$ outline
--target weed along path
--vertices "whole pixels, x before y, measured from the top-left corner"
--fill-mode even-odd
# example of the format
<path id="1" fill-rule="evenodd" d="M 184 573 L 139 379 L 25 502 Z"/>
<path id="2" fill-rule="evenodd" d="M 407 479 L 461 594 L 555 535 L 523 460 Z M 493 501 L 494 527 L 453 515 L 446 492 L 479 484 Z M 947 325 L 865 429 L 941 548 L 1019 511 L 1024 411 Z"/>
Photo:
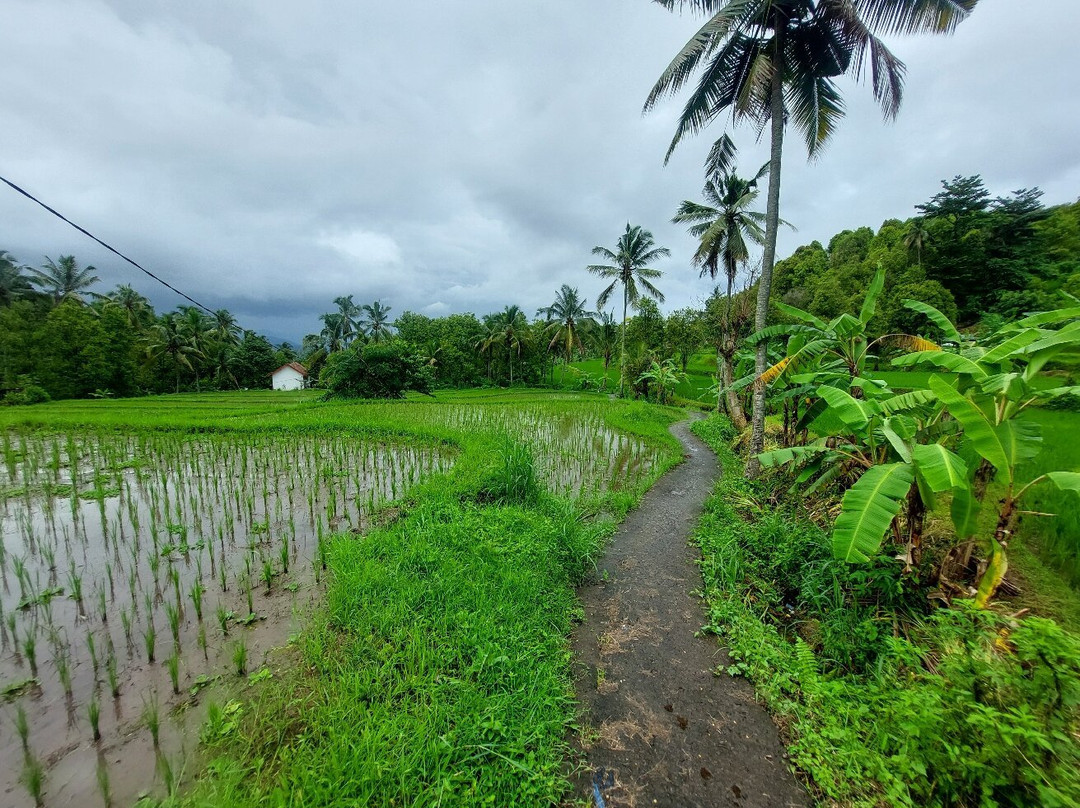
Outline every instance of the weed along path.
<path id="1" fill-rule="evenodd" d="M 659 480 L 620 527 L 599 567 L 599 583 L 581 588 L 585 619 L 574 633 L 576 689 L 584 711 L 580 741 L 589 766 L 575 778 L 576 795 L 607 808 L 717 806 L 776 808 L 808 805 L 807 796 L 787 767 L 776 727 L 755 699 L 750 683 L 712 672 L 728 659 L 714 638 L 694 636 L 705 620 L 696 591 L 700 586 L 696 549 L 687 544 L 719 472 L 715 456 L 682 422 L 671 428 L 683 445 L 686 461 Z"/>

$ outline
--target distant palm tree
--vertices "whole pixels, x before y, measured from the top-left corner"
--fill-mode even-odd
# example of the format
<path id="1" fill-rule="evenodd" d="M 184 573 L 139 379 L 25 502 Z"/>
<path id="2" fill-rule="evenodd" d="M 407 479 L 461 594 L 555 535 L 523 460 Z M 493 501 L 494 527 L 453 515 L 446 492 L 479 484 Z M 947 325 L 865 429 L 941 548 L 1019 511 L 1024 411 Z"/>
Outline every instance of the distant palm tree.
<path id="1" fill-rule="evenodd" d="M 33 291 L 33 287 L 29 278 L 23 274 L 23 267 L 19 266 L 12 255 L 0 249 L 0 305 L 9 305 L 16 300 L 25 297 Z"/>
<path id="2" fill-rule="evenodd" d="M 596 313 L 586 309 L 587 300 L 579 297 L 578 289 L 563 283 L 553 302 L 550 306 L 538 309 L 537 316 L 543 316 L 549 322 L 544 332 L 553 334 L 547 350 L 554 350 L 557 346 L 561 346 L 564 362 L 562 374 L 571 360 L 573 351 L 576 347 L 580 355 L 585 350 L 581 338 L 581 330 L 595 324 Z"/>
<path id="3" fill-rule="evenodd" d="M 597 297 L 597 307 L 603 310 L 617 285 L 621 284 L 623 293 L 623 313 L 621 333 L 619 392 L 622 396 L 624 386 L 623 373 L 625 365 L 625 337 L 628 305 L 637 305 L 640 296 L 638 282 L 648 294 L 660 302 L 664 301 L 663 295 L 650 281 L 663 275 L 662 271 L 646 266 L 651 262 L 670 255 L 670 251 L 663 247 L 656 247 L 652 233 L 637 226 L 631 226 L 628 222 L 625 233 L 619 238 L 615 251 L 599 246 L 593 248 L 592 253 L 610 261 L 611 265 L 589 265 L 587 270 L 604 278 L 614 279 Z"/>
<path id="4" fill-rule="evenodd" d="M 930 239 L 930 234 L 926 228 L 925 217 L 915 217 L 909 221 L 903 237 L 903 242 L 906 249 L 908 249 L 909 253 L 913 250 L 916 252 L 918 266 L 921 268 L 921 259 L 922 251 Z"/>
<path id="5" fill-rule="evenodd" d="M 503 312 L 490 315 L 485 319 L 486 330 L 478 346 L 482 352 L 490 354 L 494 347 L 501 347 L 507 354 L 509 366 L 509 385 L 513 386 L 513 359 L 515 354 L 520 358 L 523 349 L 529 340 L 528 324 L 522 310 L 516 305 L 510 305 L 505 307 Z"/>
<path id="6" fill-rule="evenodd" d="M 606 389 L 609 368 L 615 353 L 619 345 L 619 331 L 618 324 L 612 312 L 602 311 L 599 315 L 600 320 L 597 328 L 593 330 L 593 342 L 603 361 L 604 375 L 601 389 Z"/>
<path id="7" fill-rule="evenodd" d="M 207 356 L 210 346 L 210 338 L 214 331 L 214 321 L 199 308 L 195 306 L 183 306 L 178 309 L 180 316 L 180 326 L 189 344 L 193 349 L 191 357 L 195 359 L 202 359 Z M 201 391 L 200 365 L 197 361 L 192 363 L 191 368 L 195 375 L 196 391 Z"/>
<path id="8" fill-rule="evenodd" d="M 901 104 L 905 67 L 878 38 L 878 34 L 948 33 L 972 11 L 979 0 L 656 0 L 670 10 L 687 5 L 710 16 L 661 74 L 644 104 L 647 112 L 665 96 L 679 91 L 698 71 L 701 77 L 683 109 L 667 154 L 668 159 L 684 135 L 697 133 L 723 114 L 730 113 L 735 122 L 746 121 L 761 132 L 770 127 L 770 163 L 764 250 L 755 317 L 755 333 L 765 329 L 779 223 L 781 163 L 785 124 L 790 123 L 803 135 L 811 157 L 819 153 L 845 112 L 837 78 L 850 72 L 857 79 L 868 69 L 872 77 L 873 94 L 887 118 L 895 117 Z M 753 425 L 747 474 L 754 477 L 760 468 L 756 458 L 764 443 L 765 387 L 758 383 L 753 390 Z M 767 367 L 767 340 L 757 343 L 755 370 L 758 379 Z"/>
<path id="9" fill-rule="evenodd" d="M 220 344 L 227 346 L 235 346 L 239 344 L 242 331 L 234 315 L 226 309 L 219 309 L 214 312 L 210 328 L 211 334 Z"/>
<path id="10" fill-rule="evenodd" d="M 388 323 L 388 317 L 391 307 L 382 305 L 380 301 L 376 300 L 371 304 L 364 304 L 360 309 L 363 315 L 359 323 L 364 332 L 373 342 L 377 343 L 390 334 L 390 327 Z"/>
<path id="11" fill-rule="evenodd" d="M 161 359 L 167 360 L 173 367 L 175 374 L 175 389 L 179 394 L 181 373 L 184 368 L 194 370 L 193 359 L 198 358 L 198 350 L 191 342 L 188 331 L 185 327 L 180 315 L 174 312 L 164 316 L 152 327 L 147 336 L 146 359 L 148 363 L 153 363 Z"/>
<path id="12" fill-rule="evenodd" d="M 344 347 L 346 338 L 345 332 L 347 327 L 342 314 L 338 313 L 326 313 L 319 316 L 324 325 L 319 335 L 323 341 L 329 354 L 339 351 Z"/>
<path id="13" fill-rule="evenodd" d="M 727 282 L 727 295 L 730 301 L 738 269 L 750 259 L 749 244 L 763 245 L 765 214 L 750 209 L 758 197 L 757 183 L 768 173 L 768 164 L 764 164 L 752 179 L 745 179 L 730 170 L 721 170 L 708 178 L 702 192 L 705 204 L 684 199 L 672 221 L 677 224 L 691 224 L 687 231 L 700 242 L 692 258 L 692 264 L 700 269 L 700 276 L 715 280 L 722 266 Z"/>
<path id="14" fill-rule="evenodd" d="M 55 304 L 69 299 L 84 303 L 82 296 L 91 286 L 100 280 L 94 273 L 96 269 L 92 266 L 80 268 L 74 257 L 61 255 L 56 263 L 46 255 L 46 264 L 40 269 L 30 269 L 32 282 L 39 286 L 43 292 L 52 296 Z"/>
<path id="15" fill-rule="evenodd" d="M 335 297 L 333 301 L 339 308 L 338 312 L 341 317 L 340 337 L 342 342 L 342 347 L 346 347 L 355 337 L 359 331 L 359 318 L 361 314 L 361 307 L 353 302 L 352 295 Z"/>
<path id="16" fill-rule="evenodd" d="M 118 285 L 116 289 L 106 295 L 104 299 L 106 306 L 111 306 L 122 309 L 127 317 L 129 325 L 136 329 L 141 331 L 150 317 L 152 310 L 149 300 L 135 290 L 129 285 Z"/>

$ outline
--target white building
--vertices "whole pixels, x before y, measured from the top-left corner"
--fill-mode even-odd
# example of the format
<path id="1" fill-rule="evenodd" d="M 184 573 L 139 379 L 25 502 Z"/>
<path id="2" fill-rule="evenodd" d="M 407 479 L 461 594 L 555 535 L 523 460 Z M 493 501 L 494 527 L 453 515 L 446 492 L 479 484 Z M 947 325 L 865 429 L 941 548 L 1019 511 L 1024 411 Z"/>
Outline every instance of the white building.
<path id="1" fill-rule="evenodd" d="M 272 389 L 277 390 L 300 390 L 305 388 L 308 374 L 304 366 L 296 362 L 291 362 L 280 367 L 271 374 L 272 380 Z"/>

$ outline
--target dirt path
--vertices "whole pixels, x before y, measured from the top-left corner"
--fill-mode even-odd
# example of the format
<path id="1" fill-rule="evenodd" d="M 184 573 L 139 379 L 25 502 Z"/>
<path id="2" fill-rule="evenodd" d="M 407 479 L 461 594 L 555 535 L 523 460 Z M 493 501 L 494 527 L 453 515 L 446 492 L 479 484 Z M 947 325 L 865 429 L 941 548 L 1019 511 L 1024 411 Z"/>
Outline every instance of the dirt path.
<path id="1" fill-rule="evenodd" d="M 590 767 L 577 778 L 575 795 L 607 808 L 716 806 L 763 807 L 807 806 L 808 797 L 789 771 L 775 725 L 754 699 L 752 686 L 744 680 L 712 673 L 728 659 L 713 637 L 695 637 L 705 620 L 700 600 L 693 593 L 701 584 L 697 549 L 687 544 L 719 472 L 714 454 L 682 422 L 671 429 L 684 446 L 686 461 L 658 481 L 620 528 L 599 568 L 601 582 L 581 589 L 586 618 L 575 633 L 576 689 L 585 712 L 582 740 Z"/>

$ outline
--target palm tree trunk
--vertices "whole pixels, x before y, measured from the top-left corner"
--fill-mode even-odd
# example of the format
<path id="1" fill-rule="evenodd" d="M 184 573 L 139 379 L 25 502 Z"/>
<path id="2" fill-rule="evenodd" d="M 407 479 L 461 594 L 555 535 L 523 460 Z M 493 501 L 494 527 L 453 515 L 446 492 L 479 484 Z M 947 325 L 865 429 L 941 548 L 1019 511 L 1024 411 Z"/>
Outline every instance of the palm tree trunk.
<path id="1" fill-rule="evenodd" d="M 624 281 L 623 294 L 623 315 L 621 329 L 620 345 L 619 390 L 620 399 L 624 394 L 625 350 L 625 340 L 627 313 L 627 288 Z"/>
<path id="2" fill-rule="evenodd" d="M 755 315 L 755 330 L 759 331 L 766 326 L 772 274 L 774 265 L 779 217 L 781 162 L 784 128 L 783 78 L 780 66 L 783 60 L 783 21 L 779 19 L 773 41 L 774 53 L 774 69 L 770 94 L 771 142 L 769 183 L 766 217 L 766 233 Z M 756 455 L 763 451 L 765 418 L 765 384 L 755 380 L 753 390 L 752 413 L 752 429 L 749 460 L 746 467 L 746 477 L 755 478 L 760 471 L 760 464 Z M 756 380 L 766 371 L 767 356 L 767 341 L 763 340 L 756 345 L 755 368 Z"/>
<path id="3" fill-rule="evenodd" d="M 735 427 L 740 431 L 746 428 L 747 422 L 739 397 L 733 387 L 733 367 L 730 354 L 723 355 L 722 382 L 725 393 L 728 413 Z"/>

